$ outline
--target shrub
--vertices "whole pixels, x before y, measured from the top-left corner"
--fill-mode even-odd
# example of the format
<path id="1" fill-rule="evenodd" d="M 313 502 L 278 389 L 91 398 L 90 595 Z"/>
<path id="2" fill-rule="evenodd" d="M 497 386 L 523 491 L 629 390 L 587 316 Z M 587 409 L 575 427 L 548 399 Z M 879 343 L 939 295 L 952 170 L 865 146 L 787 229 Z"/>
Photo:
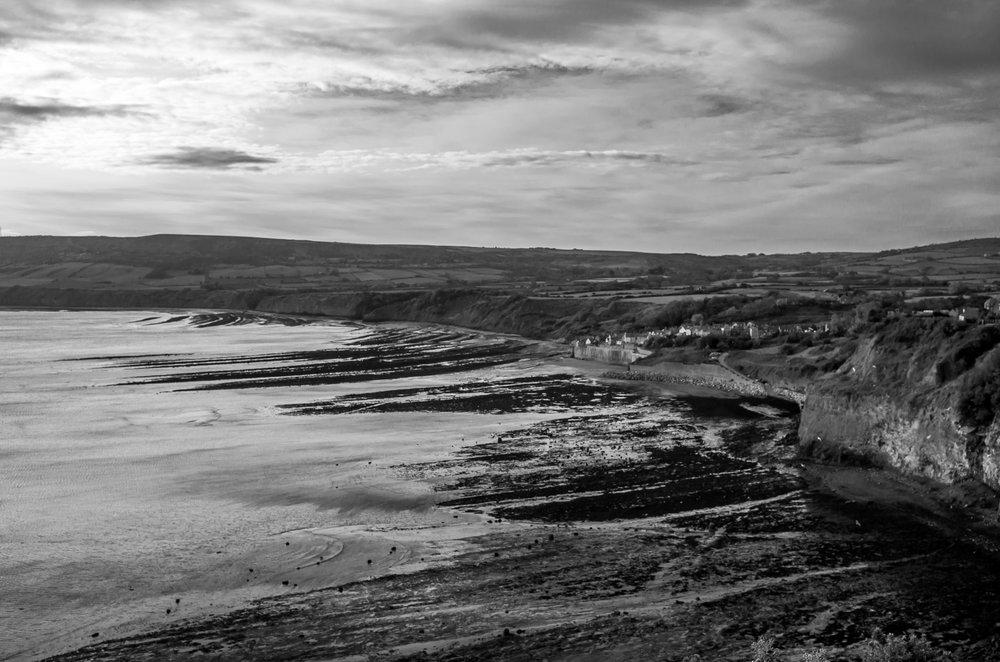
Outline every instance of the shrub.
<path id="1" fill-rule="evenodd" d="M 728 339 L 728 345 L 729 349 L 738 350 L 743 350 L 752 348 L 754 346 L 754 342 L 748 337 L 736 337 Z"/>
<path id="2" fill-rule="evenodd" d="M 957 373 L 965 372 L 973 366 L 979 358 L 1000 343 L 1000 329 L 990 326 L 979 328 L 968 340 L 957 347 L 950 358 L 954 365 Z"/>
<path id="3" fill-rule="evenodd" d="M 945 662 L 950 659 L 948 655 L 934 649 L 924 636 L 908 635 L 888 635 L 877 629 L 873 633 L 871 638 L 864 643 L 861 652 L 861 662 Z"/>
<path id="4" fill-rule="evenodd" d="M 673 347 L 684 347 L 692 343 L 695 337 L 691 336 L 675 336 L 673 343 Z"/>
<path id="5" fill-rule="evenodd" d="M 775 638 L 770 636 L 765 636 L 757 639 L 751 646 L 752 662 L 779 662 L 779 658 L 775 646 Z"/>
<path id="6" fill-rule="evenodd" d="M 985 428 L 990 426 L 1000 408 L 1000 365 L 994 365 L 975 376 L 967 385 L 958 403 L 958 413 L 963 423 L 976 428 Z"/>

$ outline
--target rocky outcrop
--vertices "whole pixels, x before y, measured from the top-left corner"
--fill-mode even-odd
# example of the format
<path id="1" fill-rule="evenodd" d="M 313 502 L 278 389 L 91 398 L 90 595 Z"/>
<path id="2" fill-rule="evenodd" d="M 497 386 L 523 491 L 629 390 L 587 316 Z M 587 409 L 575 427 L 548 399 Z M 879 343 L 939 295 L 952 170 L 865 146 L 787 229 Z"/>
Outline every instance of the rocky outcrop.
<path id="1" fill-rule="evenodd" d="M 1000 367 L 1000 331 L 986 327 L 960 328 L 949 322 L 906 320 L 863 339 L 852 356 L 835 372 L 812 381 L 800 418 L 799 442 L 806 453 L 825 460 L 881 466 L 950 483 L 974 478 L 1000 491 L 1000 418 L 995 418 L 996 412 L 985 412 L 991 423 L 982 425 L 984 411 L 977 418 L 972 401 L 973 390 Z"/>
<path id="2" fill-rule="evenodd" d="M 625 372 L 617 371 L 607 371 L 601 374 L 605 378 L 635 381 L 644 381 L 664 383 L 684 384 L 733 393 L 741 396 L 759 398 L 767 398 L 770 394 L 763 386 L 750 380 L 742 380 L 710 374 L 701 375 L 683 374 L 652 370 L 637 370 Z"/>
<path id="3" fill-rule="evenodd" d="M 928 404 L 919 408 L 897 401 L 898 394 L 889 393 L 860 397 L 818 389 L 808 395 L 802 411 L 799 434 L 802 447 L 809 455 L 822 459 L 851 464 L 860 464 L 895 468 L 905 473 L 919 474 L 945 482 L 954 482 L 972 476 L 985 477 L 969 452 L 971 433 L 954 420 L 944 403 Z"/>

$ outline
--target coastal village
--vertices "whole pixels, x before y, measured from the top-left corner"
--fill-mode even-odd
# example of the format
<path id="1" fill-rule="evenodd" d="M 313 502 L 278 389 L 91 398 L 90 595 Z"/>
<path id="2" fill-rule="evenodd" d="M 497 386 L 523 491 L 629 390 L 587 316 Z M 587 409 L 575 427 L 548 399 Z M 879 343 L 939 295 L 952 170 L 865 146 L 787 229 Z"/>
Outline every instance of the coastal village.
<path id="1" fill-rule="evenodd" d="M 828 341 L 842 331 L 829 321 L 809 324 L 777 324 L 760 321 L 749 321 L 726 323 L 704 323 L 699 314 L 687 323 L 661 329 L 640 332 L 630 331 L 578 338 L 571 343 L 571 358 L 625 367 L 625 371 L 609 370 L 602 375 L 609 378 L 679 384 L 725 391 L 743 396 L 766 398 L 773 397 L 803 406 L 807 395 L 801 387 L 791 388 L 752 377 L 733 367 L 727 359 L 729 349 L 753 349 L 786 343 L 795 337 L 808 344 Z M 947 309 L 903 309 L 892 307 L 879 311 L 884 319 L 917 318 L 950 318 L 962 325 L 1000 325 L 1000 296 L 987 298 L 981 306 L 963 306 Z M 659 347 L 691 348 L 703 353 L 697 366 L 688 366 L 681 362 L 657 359 L 657 351 Z"/>
<path id="2" fill-rule="evenodd" d="M 749 321 L 718 324 L 705 324 L 697 314 L 688 323 L 656 330 L 641 332 L 625 332 L 600 336 L 588 336 L 576 339 L 571 344 L 573 358 L 596 361 L 627 366 L 654 353 L 648 348 L 659 339 L 669 339 L 676 343 L 689 339 L 706 338 L 738 340 L 747 347 L 758 346 L 763 342 L 794 334 L 806 336 L 831 333 L 831 322 L 819 322 L 812 324 L 770 324 L 765 322 Z M 884 311 L 886 317 L 892 319 L 906 316 L 921 317 L 950 317 L 964 324 L 1000 324 L 1000 295 L 987 298 L 982 306 L 965 306 L 948 309 L 922 309 L 910 311 L 891 309 Z M 706 346 L 713 350 L 718 343 L 707 342 Z M 710 359 L 717 359 L 720 352 L 711 352 Z"/>

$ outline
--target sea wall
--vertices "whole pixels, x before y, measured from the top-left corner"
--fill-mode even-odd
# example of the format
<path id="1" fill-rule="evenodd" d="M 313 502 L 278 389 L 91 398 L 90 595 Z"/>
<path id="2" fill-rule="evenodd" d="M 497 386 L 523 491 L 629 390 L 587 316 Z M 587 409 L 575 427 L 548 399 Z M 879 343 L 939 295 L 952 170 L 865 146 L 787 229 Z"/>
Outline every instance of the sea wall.
<path id="1" fill-rule="evenodd" d="M 572 346 L 572 354 L 573 358 L 622 365 L 628 365 L 637 359 L 640 355 L 632 350 L 621 347 L 586 345 L 575 343 Z"/>

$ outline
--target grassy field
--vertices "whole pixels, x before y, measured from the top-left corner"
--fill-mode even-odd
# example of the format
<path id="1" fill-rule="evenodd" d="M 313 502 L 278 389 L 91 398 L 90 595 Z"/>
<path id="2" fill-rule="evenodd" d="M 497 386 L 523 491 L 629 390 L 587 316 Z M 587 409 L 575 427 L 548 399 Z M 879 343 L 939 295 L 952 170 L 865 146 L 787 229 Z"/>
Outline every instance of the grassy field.
<path id="1" fill-rule="evenodd" d="M 788 302 L 816 301 L 823 319 L 829 318 L 827 307 L 881 297 L 915 298 L 940 297 L 970 292 L 987 293 L 1000 290 L 1000 239 L 985 239 L 874 253 L 805 253 L 785 256 L 760 254 L 711 256 L 539 248 L 515 249 L 436 246 L 366 245 L 229 237 L 159 235 L 148 237 L 0 237 L 0 291 L 17 294 L 3 299 L 24 305 L 25 291 L 122 293 L 121 301 L 164 300 L 163 292 L 189 301 L 217 299 L 216 293 L 231 293 L 228 300 L 254 302 L 270 294 L 378 294 L 467 289 L 547 300 L 577 300 L 585 308 L 591 299 L 648 307 L 637 324 L 662 325 L 653 307 L 714 302 L 745 310 L 745 319 L 759 319 L 771 304 L 788 307 Z M 61 300 L 66 297 L 49 294 L 36 300 Z M 760 307 L 746 307 L 753 300 L 760 300 Z M 800 313 L 783 319 L 805 319 Z"/>

